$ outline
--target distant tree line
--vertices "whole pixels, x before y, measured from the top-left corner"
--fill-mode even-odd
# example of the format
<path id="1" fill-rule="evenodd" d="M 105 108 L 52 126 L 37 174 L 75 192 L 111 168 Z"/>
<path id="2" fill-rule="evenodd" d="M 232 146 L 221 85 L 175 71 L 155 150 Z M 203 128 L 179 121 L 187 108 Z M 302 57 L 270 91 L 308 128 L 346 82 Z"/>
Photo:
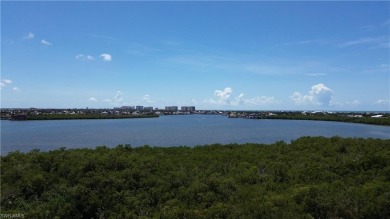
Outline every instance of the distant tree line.
<path id="1" fill-rule="evenodd" d="M 11 119 L 16 120 L 64 120 L 85 119 L 118 119 L 139 118 L 150 118 L 159 117 L 159 115 L 153 114 L 147 114 L 129 115 L 121 114 L 117 115 L 113 114 L 104 115 L 100 114 L 27 114 L 23 115 L 16 115 L 11 118 Z"/>
<path id="2" fill-rule="evenodd" d="M 310 120 L 331 121 L 343 122 L 356 123 L 370 124 L 377 125 L 381 125 L 390 126 L 390 118 L 388 117 L 377 118 L 373 118 L 369 116 L 355 117 L 348 117 L 347 115 L 341 114 L 343 115 L 335 114 L 321 114 L 303 115 L 300 113 L 293 113 L 285 114 L 281 113 L 273 116 L 263 117 L 258 117 L 258 119 L 278 119 L 299 120 Z"/>
<path id="3" fill-rule="evenodd" d="M 27 153 L 13 152 L 1 157 L 1 214 L 23 213 L 26 218 L 213 218 L 390 218 L 390 140 L 347 138 L 302 137 L 290 143 L 278 142 L 270 145 L 258 144 L 244 144 L 212 145 L 191 147 L 152 147 L 146 146 L 133 148 L 129 145 L 120 145 L 114 148 L 102 146 L 91 149 L 69 149 L 63 148 L 47 152 L 36 150 Z"/>

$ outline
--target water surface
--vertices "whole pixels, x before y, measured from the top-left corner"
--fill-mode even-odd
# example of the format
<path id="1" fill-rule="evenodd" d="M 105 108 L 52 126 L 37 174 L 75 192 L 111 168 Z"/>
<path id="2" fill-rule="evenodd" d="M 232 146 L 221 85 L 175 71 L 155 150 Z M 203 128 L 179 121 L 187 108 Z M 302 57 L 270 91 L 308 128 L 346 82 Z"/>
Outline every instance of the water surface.
<path id="1" fill-rule="evenodd" d="M 93 120 L 62 120 L 40 121 L 1 121 L 1 153 L 6 154 L 11 151 L 19 150 L 25 152 L 29 151 L 35 148 L 46 151 L 64 147 L 70 148 L 93 147 L 104 145 L 112 147 L 121 144 L 130 144 L 134 146 L 148 145 L 153 146 L 191 146 L 218 143 L 273 143 L 280 140 L 288 142 L 303 136 L 323 136 L 328 137 L 335 136 L 390 139 L 390 127 L 371 125 L 322 121 L 284 120 L 266 120 L 236 119 L 212 115 L 188 115 L 184 116 L 163 116 L 156 118 Z"/>

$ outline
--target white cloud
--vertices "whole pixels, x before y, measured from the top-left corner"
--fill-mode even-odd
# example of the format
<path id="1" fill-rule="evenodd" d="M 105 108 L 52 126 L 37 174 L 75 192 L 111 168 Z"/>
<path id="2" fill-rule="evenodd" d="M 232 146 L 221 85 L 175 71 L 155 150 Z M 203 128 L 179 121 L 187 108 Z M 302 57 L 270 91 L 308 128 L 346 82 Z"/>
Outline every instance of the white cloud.
<path id="1" fill-rule="evenodd" d="M 233 106 L 237 106 L 248 105 L 253 106 L 264 105 L 273 104 L 277 103 L 277 102 L 274 97 L 260 96 L 255 97 L 251 98 L 244 98 L 244 93 L 240 93 L 237 97 L 232 98 L 233 89 L 229 87 L 227 87 L 223 90 L 215 90 L 214 93 L 215 99 L 212 98 L 204 100 L 203 102 L 207 104 L 214 105 Z"/>
<path id="2" fill-rule="evenodd" d="M 88 101 L 93 102 L 97 102 L 98 100 L 94 97 L 92 97 L 88 99 Z"/>
<path id="3" fill-rule="evenodd" d="M 226 88 L 222 91 L 220 90 L 216 90 L 214 91 L 214 95 L 218 98 L 216 102 L 224 105 L 230 105 L 230 96 L 233 91 L 232 88 L 228 87 Z"/>
<path id="4" fill-rule="evenodd" d="M 310 103 L 312 101 L 313 97 L 309 95 L 303 95 L 299 92 L 294 92 L 290 98 L 294 101 L 294 103 L 298 105 Z"/>
<path id="5" fill-rule="evenodd" d="M 242 92 L 240 95 L 236 97 L 234 101 L 233 100 L 231 104 L 234 105 L 242 105 L 246 102 L 244 98 L 243 99 L 244 95 Z"/>
<path id="6" fill-rule="evenodd" d="M 8 79 L 1 79 L 0 82 L 0 90 L 5 87 L 13 83 L 12 82 L 12 81 Z M 13 87 L 12 90 L 17 93 L 20 93 L 21 91 L 21 89 L 17 87 Z"/>
<path id="7" fill-rule="evenodd" d="M 12 83 L 12 81 L 8 79 L 4 79 L 0 80 L 0 89 L 7 86 L 8 85 Z"/>
<path id="8" fill-rule="evenodd" d="M 111 54 L 108 54 L 104 53 L 99 56 L 103 59 L 102 60 L 107 62 L 112 61 L 112 57 Z"/>
<path id="9" fill-rule="evenodd" d="M 147 94 L 145 96 L 144 94 L 143 101 L 148 103 L 152 103 L 151 96 Z"/>
<path id="10" fill-rule="evenodd" d="M 30 32 L 28 34 L 23 37 L 23 39 L 33 39 L 34 38 L 34 34 Z"/>
<path id="11" fill-rule="evenodd" d="M 331 104 L 332 97 L 334 92 L 329 88 L 324 85 L 325 84 L 319 83 L 321 84 L 313 85 L 311 89 L 307 95 L 304 95 L 299 92 L 294 92 L 290 98 L 294 101 L 295 104 L 300 105 L 305 104 L 323 106 L 330 106 Z"/>
<path id="12" fill-rule="evenodd" d="M 53 44 L 44 39 L 42 39 L 41 42 L 41 44 L 49 46 Z"/>
<path id="13" fill-rule="evenodd" d="M 83 60 L 94 60 L 94 57 L 90 55 L 79 54 L 75 56 L 76 59 Z"/>

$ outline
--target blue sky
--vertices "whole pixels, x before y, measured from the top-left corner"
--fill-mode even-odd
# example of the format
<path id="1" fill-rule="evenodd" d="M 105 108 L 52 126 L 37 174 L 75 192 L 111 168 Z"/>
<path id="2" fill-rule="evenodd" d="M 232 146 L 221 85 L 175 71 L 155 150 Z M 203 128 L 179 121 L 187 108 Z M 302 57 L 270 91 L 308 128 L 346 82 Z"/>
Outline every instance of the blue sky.
<path id="1" fill-rule="evenodd" d="M 1 107 L 78 108 L 110 108 L 125 105 L 139 105 L 163 108 L 168 105 L 195 105 L 197 109 L 298 110 L 390 110 L 390 2 L 186 2 L 19 2 L 1 1 Z"/>

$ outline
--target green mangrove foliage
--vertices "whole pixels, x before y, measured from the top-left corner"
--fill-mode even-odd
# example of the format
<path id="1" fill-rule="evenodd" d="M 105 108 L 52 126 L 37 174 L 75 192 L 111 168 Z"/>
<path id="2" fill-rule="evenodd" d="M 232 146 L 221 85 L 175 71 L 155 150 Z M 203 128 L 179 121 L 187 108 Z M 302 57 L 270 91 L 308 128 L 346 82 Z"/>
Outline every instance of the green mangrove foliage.
<path id="1" fill-rule="evenodd" d="M 94 149 L 62 149 L 46 152 L 35 150 L 27 153 L 13 152 L 1 157 L 1 210 L 3 214 L 22 213 L 28 218 L 390 218 L 390 140 L 329 138 L 319 137 L 303 137 L 290 143 L 278 142 L 270 145 L 256 144 L 238 144 L 164 148 L 147 146 L 134 148 L 128 145 L 122 145 L 112 148 L 101 146 Z"/>

